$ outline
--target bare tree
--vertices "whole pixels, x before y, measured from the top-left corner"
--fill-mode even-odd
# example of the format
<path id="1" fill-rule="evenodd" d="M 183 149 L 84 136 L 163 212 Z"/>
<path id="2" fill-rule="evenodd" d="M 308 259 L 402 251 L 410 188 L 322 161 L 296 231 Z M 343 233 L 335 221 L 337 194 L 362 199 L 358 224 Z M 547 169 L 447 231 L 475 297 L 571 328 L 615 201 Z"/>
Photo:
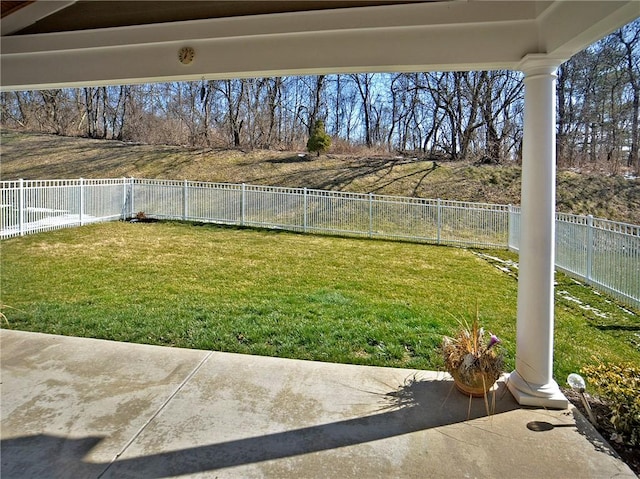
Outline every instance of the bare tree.
<path id="1" fill-rule="evenodd" d="M 242 79 L 240 80 L 223 80 L 221 85 L 217 87 L 223 95 L 227 107 L 226 122 L 229 133 L 232 138 L 232 145 L 237 148 L 241 146 L 241 134 L 244 123 L 244 119 L 241 116 L 242 107 L 245 95 L 246 85 L 246 80 Z"/>
<path id="2" fill-rule="evenodd" d="M 361 109 L 363 117 L 364 139 L 367 147 L 373 147 L 372 136 L 372 92 L 373 74 L 364 73 L 351 75 L 351 77 L 355 83 L 361 99 Z"/>
<path id="3" fill-rule="evenodd" d="M 237 148 L 303 148 L 315 121 L 322 119 L 338 146 L 355 143 L 373 147 L 385 145 L 388 151 L 400 150 L 445 159 L 497 163 L 519 159 L 521 150 L 523 103 L 521 74 L 513 71 L 484 71 L 480 72 L 374 73 L 199 81 L 25 92 L 5 92 L 0 95 L 0 124 L 5 127 L 37 130 L 66 135 L 82 134 L 89 137 L 199 146 L 221 145 Z M 570 166 L 605 164 L 613 171 L 622 166 L 640 168 L 640 19 L 574 56 L 557 70 L 557 142 L 558 164 Z"/>
<path id="4" fill-rule="evenodd" d="M 640 100 L 640 65 L 638 49 L 640 49 L 640 21 L 636 21 L 615 32 L 615 35 L 623 47 L 625 72 L 632 92 L 631 131 L 631 142 L 627 164 L 627 166 L 631 166 L 635 165 L 637 171 L 640 171 L 640 164 L 638 151 L 639 147 L 638 142 L 640 141 L 639 130 Z"/>

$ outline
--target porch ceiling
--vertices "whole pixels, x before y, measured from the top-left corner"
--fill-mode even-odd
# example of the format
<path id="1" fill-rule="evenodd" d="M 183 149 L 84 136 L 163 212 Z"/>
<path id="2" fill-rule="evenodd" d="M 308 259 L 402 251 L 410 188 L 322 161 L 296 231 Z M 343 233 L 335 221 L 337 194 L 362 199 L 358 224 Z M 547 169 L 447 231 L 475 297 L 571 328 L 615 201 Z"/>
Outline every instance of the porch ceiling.
<path id="1" fill-rule="evenodd" d="M 32 2 L 2 2 L 0 61 L 2 90 L 37 89 L 78 86 L 280 75 L 351 72 L 516 69 L 526 54 L 544 54 L 563 61 L 605 35 L 640 16 L 640 0 L 570 1 L 400 0 L 268 1 L 211 1 L 207 2 L 143 1 L 117 2 L 87 1 L 39 1 Z M 178 52 L 184 45 L 195 49 L 194 61 L 184 66 L 178 59 Z"/>
<path id="2" fill-rule="evenodd" d="M 440 0 L 333 0 L 329 1 L 309 0 L 262 0 L 188 1 L 176 1 L 166 0 L 153 2 L 153 8 L 149 8 L 149 1 L 123 1 L 77 0 L 79 1 L 51 2 L 61 4 L 62 8 L 58 9 L 41 18 L 30 11 L 23 11 L 23 23 L 15 23 L 10 34 L 35 34 L 127 26 L 240 16 L 347 8 L 356 7 L 401 4 Z M 14 11 L 33 2 L 25 1 L 2 1 L 2 11 Z"/>

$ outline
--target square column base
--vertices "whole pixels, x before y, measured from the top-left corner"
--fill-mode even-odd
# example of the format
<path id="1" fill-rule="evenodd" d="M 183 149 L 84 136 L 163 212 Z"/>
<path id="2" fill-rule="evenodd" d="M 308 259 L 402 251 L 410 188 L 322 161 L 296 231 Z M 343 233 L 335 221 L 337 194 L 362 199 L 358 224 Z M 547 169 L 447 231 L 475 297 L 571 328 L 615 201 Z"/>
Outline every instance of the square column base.
<path id="1" fill-rule="evenodd" d="M 563 395 L 555 381 L 551 384 L 534 390 L 529 384 L 525 382 L 515 370 L 510 375 L 506 384 L 509 390 L 518 403 L 523 406 L 539 407 L 553 409 L 567 409 L 569 405 L 567 398 Z"/>

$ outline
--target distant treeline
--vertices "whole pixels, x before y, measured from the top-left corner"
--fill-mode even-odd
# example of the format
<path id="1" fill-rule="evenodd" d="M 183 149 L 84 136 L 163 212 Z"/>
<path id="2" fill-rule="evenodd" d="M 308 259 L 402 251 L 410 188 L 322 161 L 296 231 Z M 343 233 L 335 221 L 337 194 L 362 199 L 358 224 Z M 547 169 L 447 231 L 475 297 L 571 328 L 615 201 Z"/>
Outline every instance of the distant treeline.
<path id="1" fill-rule="evenodd" d="M 1 93 L 1 126 L 63 135 L 199 147 L 303 149 L 315 120 L 323 119 L 336 151 L 346 151 L 358 145 L 438 159 L 493 163 L 519 160 L 521 155 L 523 108 L 523 85 L 521 73 L 512 71 L 482 71 L 476 72 L 382 73 L 300 76 L 183 82 Z M 573 57 L 559 68 L 557 84 L 558 162 L 566 166 L 603 163 L 614 169 L 624 166 L 640 167 L 638 157 L 640 94 L 640 20 L 637 20 Z"/>

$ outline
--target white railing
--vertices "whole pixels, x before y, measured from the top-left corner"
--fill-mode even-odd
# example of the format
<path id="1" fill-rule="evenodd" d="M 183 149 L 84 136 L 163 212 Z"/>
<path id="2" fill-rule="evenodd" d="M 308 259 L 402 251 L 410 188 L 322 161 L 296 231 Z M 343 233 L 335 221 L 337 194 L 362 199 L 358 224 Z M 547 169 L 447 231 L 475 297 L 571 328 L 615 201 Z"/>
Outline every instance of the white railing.
<path id="1" fill-rule="evenodd" d="M 139 212 L 150 218 L 184 220 L 290 230 L 308 233 L 377 238 L 469 247 L 507 248 L 518 251 L 520 228 L 520 209 L 512 206 L 318 190 L 237 184 L 122 178 L 123 179 L 10 181 L 0 182 L 1 199 L 0 239 L 15 236 L 96 222 L 132 218 Z M 640 307 L 640 227 L 591 217 L 558 213 L 556 219 L 556 267 L 614 296 L 630 306 Z"/>

